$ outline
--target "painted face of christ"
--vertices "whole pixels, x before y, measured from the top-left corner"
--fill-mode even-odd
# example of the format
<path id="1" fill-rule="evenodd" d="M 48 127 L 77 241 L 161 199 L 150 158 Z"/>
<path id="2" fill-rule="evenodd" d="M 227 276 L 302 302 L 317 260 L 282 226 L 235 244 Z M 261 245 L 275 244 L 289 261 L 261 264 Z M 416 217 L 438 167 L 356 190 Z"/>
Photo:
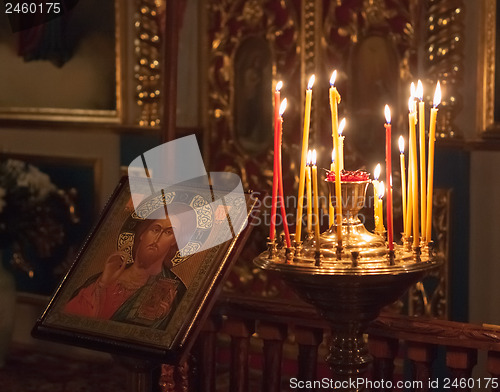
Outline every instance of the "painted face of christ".
<path id="1" fill-rule="evenodd" d="M 167 255 L 171 257 L 174 255 L 177 250 L 177 245 L 171 220 L 167 216 L 167 219 L 159 219 L 153 220 L 144 232 L 140 235 L 135 258 L 135 262 L 142 268 L 146 269 L 157 263 L 162 263 Z"/>

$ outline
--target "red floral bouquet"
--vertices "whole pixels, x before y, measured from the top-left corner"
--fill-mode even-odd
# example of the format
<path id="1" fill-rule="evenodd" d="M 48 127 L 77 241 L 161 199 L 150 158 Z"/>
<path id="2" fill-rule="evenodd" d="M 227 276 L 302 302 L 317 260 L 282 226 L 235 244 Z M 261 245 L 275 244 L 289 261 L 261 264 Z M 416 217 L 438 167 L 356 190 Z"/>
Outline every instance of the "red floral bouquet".
<path id="1" fill-rule="evenodd" d="M 341 170 L 341 181 L 344 182 L 351 182 L 368 181 L 369 179 L 370 174 L 368 172 L 361 170 L 351 171 Z M 327 169 L 327 175 L 326 180 L 330 182 L 334 182 L 335 180 L 335 172 L 333 171 L 328 171 Z"/>

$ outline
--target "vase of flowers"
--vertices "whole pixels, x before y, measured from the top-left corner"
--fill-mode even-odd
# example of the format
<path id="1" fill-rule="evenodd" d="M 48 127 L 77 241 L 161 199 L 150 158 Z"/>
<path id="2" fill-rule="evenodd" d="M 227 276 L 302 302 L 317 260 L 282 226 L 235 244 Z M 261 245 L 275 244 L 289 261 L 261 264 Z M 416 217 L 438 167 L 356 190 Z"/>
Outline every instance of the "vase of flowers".
<path id="1" fill-rule="evenodd" d="M 64 238 L 64 223 L 67 219 L 68 209 L 64 198 L 65 193 L 53 184 L 49 176 L 32 165 L 16 159 L 0 160 L 0 366 L 4 362 L 13 329 L 16 293 L 14 279 L 7 267 L 14 265 L 25 271 L 30 278 L 33 276 L 33 269 L 28 260 L 32 257 L 47 257 Z M 24 250 L 28 250 L 30 257 L 24 257 Z"/>

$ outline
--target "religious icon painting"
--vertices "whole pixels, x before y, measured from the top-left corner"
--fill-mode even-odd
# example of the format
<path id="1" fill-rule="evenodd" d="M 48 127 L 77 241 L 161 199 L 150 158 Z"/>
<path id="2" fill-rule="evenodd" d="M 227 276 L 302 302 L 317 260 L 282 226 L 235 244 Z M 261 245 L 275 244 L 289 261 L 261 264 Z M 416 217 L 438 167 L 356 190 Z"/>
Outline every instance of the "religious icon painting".
<path id="1" fill-rule="evenodd" d="M 164 363 L 177 363 L 188 352 L 211 307 L 224 279 L 246 240 L 257 212 L 257 198 L 248 192 L 240 196 L 215 190 L 211 187 L 198 187 L 186 184 L 165 187 L 157 192 L 146 192 L 138 205 L 137 193 L 132 197 L 129 179 L 124 177 L 115 191 L 94 230 L 83 247 L 77 259 L 63 280 L 47 308 L 33 329 L 34 336 L 118 354 L 154 358 Z"/>

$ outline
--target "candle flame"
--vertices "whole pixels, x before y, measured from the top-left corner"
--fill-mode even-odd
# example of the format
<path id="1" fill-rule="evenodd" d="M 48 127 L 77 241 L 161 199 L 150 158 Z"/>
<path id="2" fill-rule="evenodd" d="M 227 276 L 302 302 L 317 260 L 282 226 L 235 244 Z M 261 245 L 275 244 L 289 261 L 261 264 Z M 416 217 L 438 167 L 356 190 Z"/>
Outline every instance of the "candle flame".
<path id="1" fill-rule="evenodd" d="M 378 180 L 381 172 L 381 165 L 379 164 L 377 164 L 375 169 L 374 172 L 374 179 L 377 180 Z"/>
<path id="2" fill-rule="evenodd" d="M 403 136 L 400 136 L 399 139 L 399 145 L 400 153 L 403 154 L 404 154 L 404 150 L 405 144 Z"/>
<path id="3" fill-rule="evenodd" d="M 310 150 L 308 150 L 306 162 L 306 165 L 310 165 L 312 160 L 312 151 Z"/>
<path id="4" fill-rule="evenodd" d="M 410 88 L 410 95 L 413 99 L 415 97 L 416 93 L 415 85 L 412 81 Z"/>
<path id="5" fill-rule="evenodd" d="M 389 124 L 391 123 L 391 112 L 389 107 L 386 103 L 384 111 L 386 120 L 386 123 Z"/>
<path id="6" fill-rule="evenodd" d="M 283 85 L 283 83 L 284 82 L 280 81 L 276 84 L 276 92 L 279 92 L 281 89 Z"/>
<path id="7" fill-rule="evenodd" d="M 310 78 L 309 80 L 307 89 L 311 90 L 313 86 L 315 81 L 315 75 L 313 74 Z"/>
<path id="8" fill-rule="evenodd" d="M 341 136 L 342 136 L 342 134 L 346 124 L 346 120 L 347 119 L 343 118 L 339 125 L 338 130 L 338 135 Z"/>
<path id="9" fill-rule="evenodd" d="M 412 95 L 409 99 L 408 104 L 409 112 L 411 113 L 413 112 L 415 107 L 414 106 L 414 98 Z"/>
<path id="10" fill-rule="evenodd" d="M 312 152 L 311 158 L 311 162 L 314 167 L 316 165 L 317 155 L 316 150 L 315 148 Z"/>
<path id="11" fill-rule="evenodd" d="M 438 80 L 436 87 L 434 98 L 434 102 L 433 103 L 434 107 L 436 107 L 440 104 L 441 100 L 441 90 L 439 81 Z"/>
<path id="12" fill-rule="evenodd" d="M 330 79 L 330 85 L 333 87 L 335 84 L 337 73 L 337 72 L 338 71 L 334 70 Z"/>
<path id="13" fill-rule="evenodd" d="M 287 106 L 287 100 L 285 97 L 281 103 L 279 111 L 279 115 L 282 116 Z"/>
<path id="14" fill-rule="evenodd" d="M 379 199 L 382 199 L 384 197 L 385 191 L 385 186 L 383 181 L 382 180 L 379 184 L 378 189 L 378 195 Z"/>
<path id="15" fill-rule="evenodd" d="M 423 100 L 423 85 L 421 81 L 422 80 L 418 80 L 416 92 L 415 96 L 421 101 Z"/>

